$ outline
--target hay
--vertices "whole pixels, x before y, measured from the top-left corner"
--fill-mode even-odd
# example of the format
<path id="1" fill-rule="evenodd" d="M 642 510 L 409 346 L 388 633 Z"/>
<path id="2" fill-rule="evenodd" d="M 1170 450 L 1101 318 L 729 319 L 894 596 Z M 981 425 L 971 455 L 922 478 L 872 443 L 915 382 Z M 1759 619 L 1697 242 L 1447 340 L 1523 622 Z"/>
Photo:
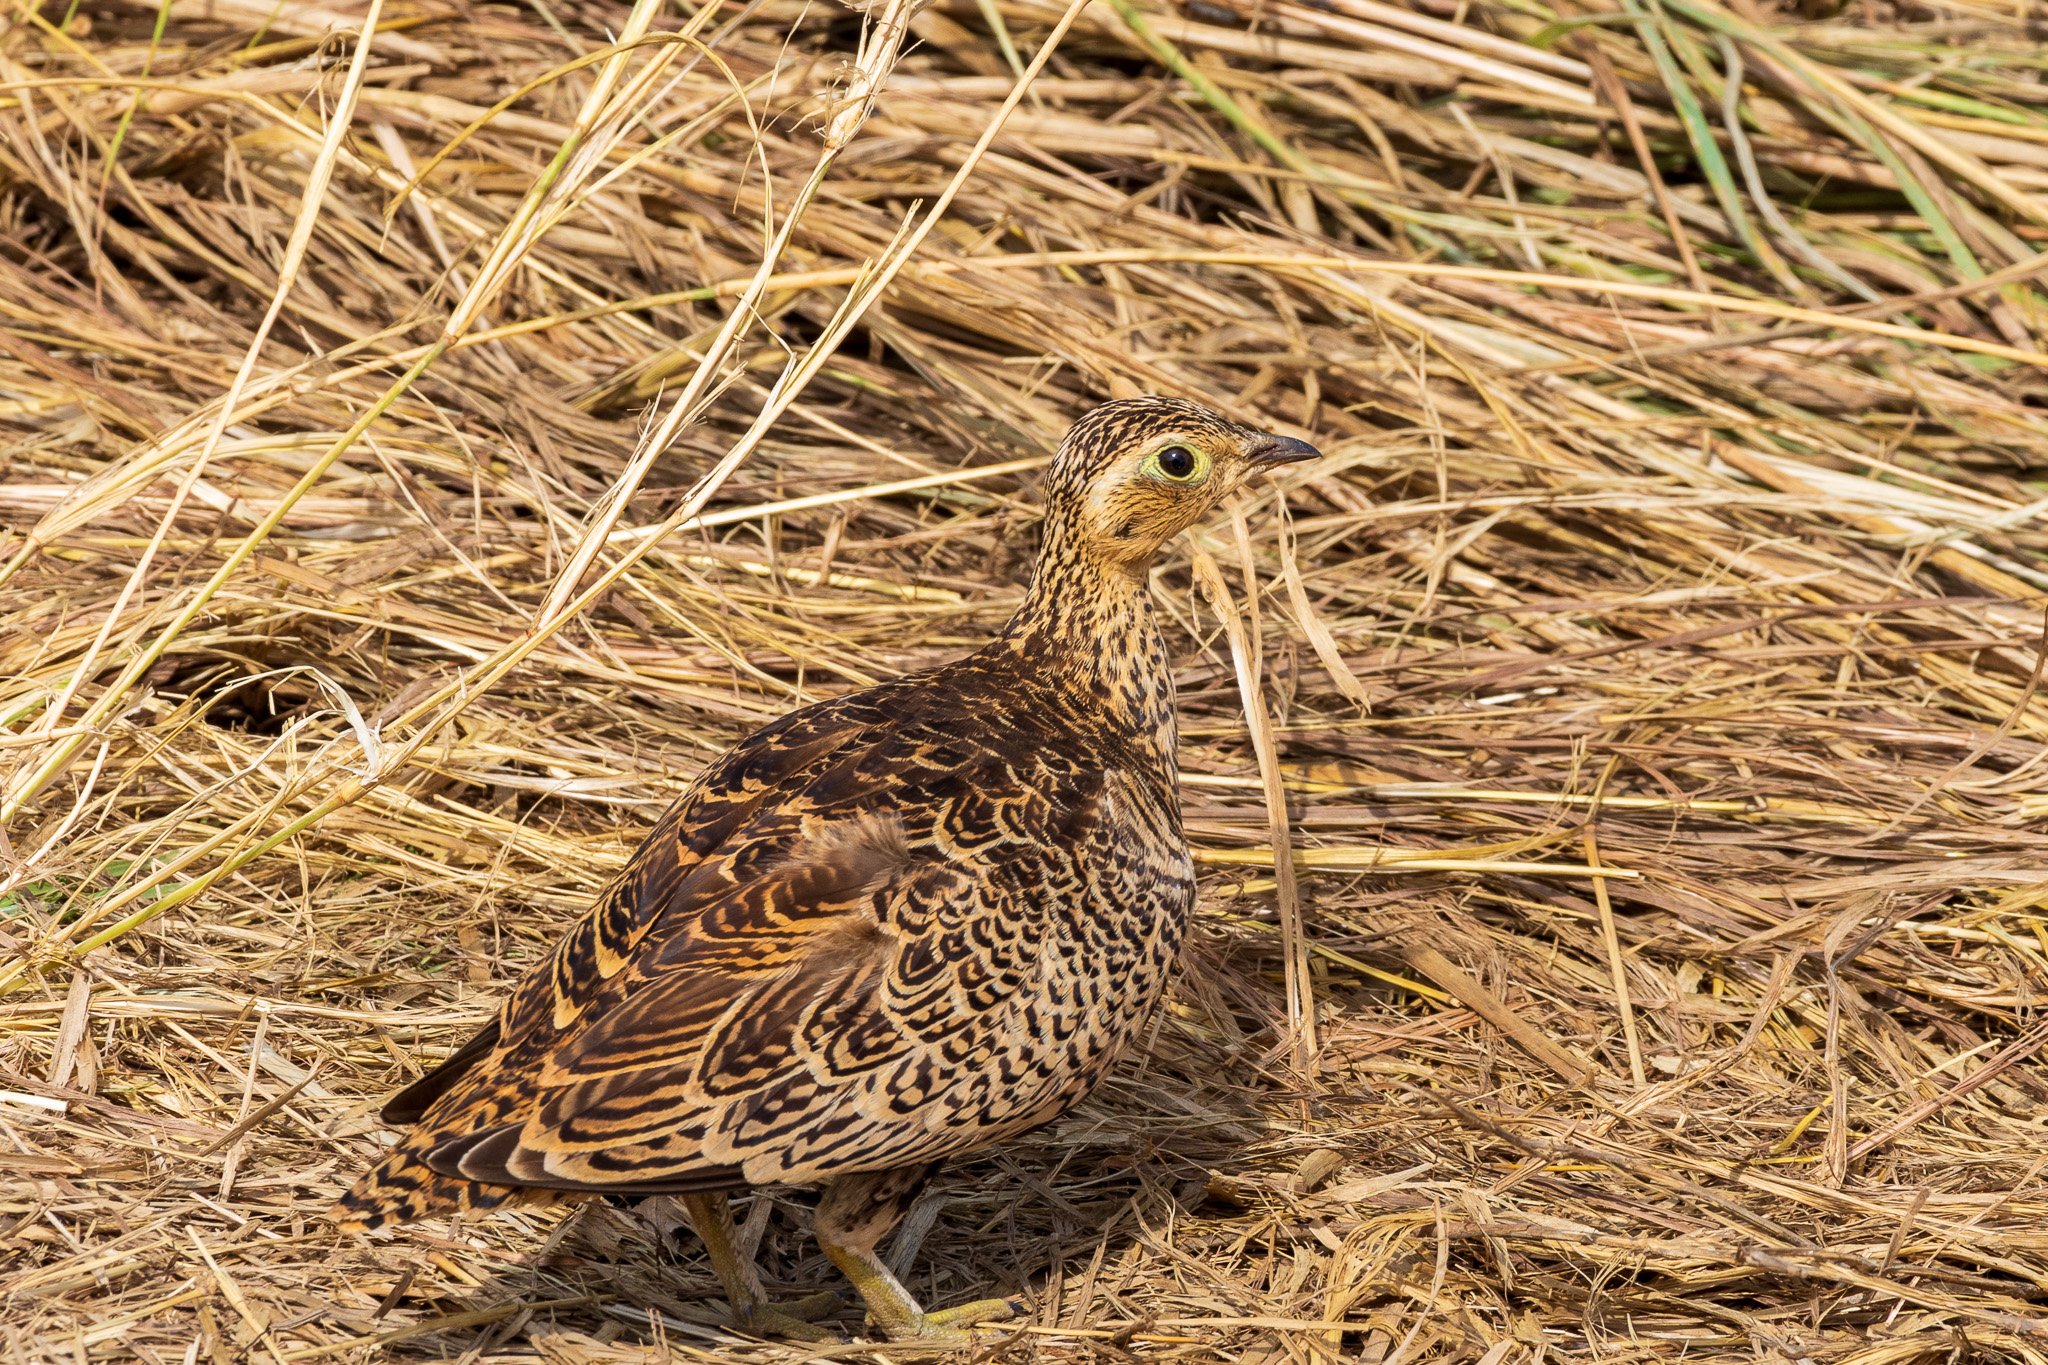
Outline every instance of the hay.
<path id="1" fill-rule="evenodd" d="M 859 15 L 782 0 L 696 12 L 583 4 L 390 3 L 366 49 L 359 5 L 83 3 L 16 9 L 0 44 L 0 776 L 6 784 L 0 927 L 0 1330 L 18 1358 L 168 1361 L 850 1359 L 901 1350 L 742 1343 L 722 1330 L 703 1258 L 662 1207 L 523 1213 L 375 1242 L 336 1238 L 313 1216 L 385 1141 L 373 1106 L 478 1024 L 708 755 L 790 705 L 960 652 L 1004 619 L 1029 564 L 1036 463 L 1069 419 L 1106 395 L 1163 390 L 1315 436 L 1331 455 L 1192 539 L 1157 575 L 1178 650 L 1189 823 L 1206 878 L 1186 980 L 1140 1056 L 1067 1121 L 951 1172 L 911 1221 L 912 1285 L 936 1300 L 1028 1287 L 1038 1307 L 1015 1341 L 1046 1359 L 1909 1361 L 2048 1358 L 2040 994 L 2048 953 L 2044 299 L 2032 286 L 2048 223 L 2048 95 L 2018 6 L 1955 0 L 1812 19 L 1736 1 L 1095 3 L 1070 17 L 1048 0 L 945 0 Z M 834 1284 L 789 1201 L 756 1200 L 748 1224 L 774 1283 Z M 1285 793 L 1293 877 L 1277 876 L 1271 794 Z M 994 133 L 1022 66 L 1044 69 Z"/>

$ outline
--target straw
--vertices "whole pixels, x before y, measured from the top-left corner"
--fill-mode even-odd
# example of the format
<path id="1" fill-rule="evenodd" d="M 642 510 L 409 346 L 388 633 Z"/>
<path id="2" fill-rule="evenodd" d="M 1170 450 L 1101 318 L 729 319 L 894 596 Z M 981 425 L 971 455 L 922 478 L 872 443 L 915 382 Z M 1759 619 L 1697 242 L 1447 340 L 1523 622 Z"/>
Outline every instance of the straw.
<path id="1" fill-rule="evenodd" d="M 911 1348 L 746 1342 L 726 1329 L 708 1263 L 666 1204 L 533 1208 L 374 1242 L 336 1237 L 316 1215 L 389 1141 L 376 1106 L 480 1027 L 707 760 L 790 707 L 958 655 L 999 629 L 1028 580 L 1046 455 L 1075 416 L 1120 393 L 1177 393 L 1323 448 L 1169 550 L 1152 579 L 1179 691 L 1184 819 L 1204 893 L 1176 989 L 1132 1057 L 1066 1119 L 943 1171 L 897 1257 L 928 1302 L 1027 1293 L 1016 1359 L 1398 1363 L 2041 1360 L 2048 1341 L 2040 1003 L 2048 969 L 2048 344 L 2048 105 L 2025 15 L 2003 3 L 1803 14 L 1771 5 L 955 0 L 843 8 L 97 1 L 19 10 L 0 35 L 0 1344 L 22 1360 L 612 1362 L 908 1358 Z M 741 1213 L 778 1295 L 838 1286 L 793 1196 L 766 1194 Z"/>

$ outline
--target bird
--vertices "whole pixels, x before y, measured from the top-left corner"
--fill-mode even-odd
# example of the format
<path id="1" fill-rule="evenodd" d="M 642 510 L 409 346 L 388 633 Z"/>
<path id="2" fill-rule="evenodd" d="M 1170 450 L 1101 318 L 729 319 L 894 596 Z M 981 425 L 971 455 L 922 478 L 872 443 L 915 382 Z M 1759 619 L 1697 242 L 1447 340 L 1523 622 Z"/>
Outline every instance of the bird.
<path id="1" fill-rule="evenodd" d="M 592 1196 L 679 1195 L 742 1331 L 803 1333 L 804 1305 L 775 1306 L 738 1246 L 729 1198 L 762 1187 L 816 1187 L 815 1239 L 864 1300 L 869 1323 L 890 1338 L 957 1338 L 1022 1311 L 1014 1297 L 925 1311 L 877 1252 L 939 1165 L 1051 1122 L 1088 1095 L 1147 1021 L 1166 988 L 1196 902 L 1195 870 L 1180 818 L 1174 685 L 1148 577 L 1159 551 L 1257 473 L 1319 456 L 1307 441 L 1246 426 L 1184 399 L 1154 396 L 1104 402 L 1074 422 L 1047 467 L 1039 557 L 1020 608 L 986 645 L 949 662 L 797 708 L 752 733 L 706 767 L 657 823 L 615 879 L 473 1038 L 383 1106 L 384 1121 L 409 1130 L 329 1212 L 341 1229 L 365 1231 L 422 1217 Z"/>

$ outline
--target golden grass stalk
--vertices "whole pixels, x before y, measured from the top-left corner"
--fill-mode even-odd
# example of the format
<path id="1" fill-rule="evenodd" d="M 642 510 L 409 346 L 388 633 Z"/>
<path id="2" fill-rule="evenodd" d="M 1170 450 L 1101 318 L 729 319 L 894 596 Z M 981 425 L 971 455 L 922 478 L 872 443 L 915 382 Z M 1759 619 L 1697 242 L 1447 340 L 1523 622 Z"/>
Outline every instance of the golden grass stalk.
<path id="1" fill-rule="evenodd" d="M 335 1241 L 310 1216 L 382 1142 L 374 1105 L 478 1026 L 708 757 L 793 705 L 971 649 L 1014 607 L 1031 557 L 1038 471 L 1066 423 L 1108 394 L 1172 391 L 1316 440 L 1328 452 L 1173 552 L 1155 575 L 1180 691 L 1184 812 L 1206 891 L 1186 974 L 1140 1055 L 1076 1115 L 944 1177 L 914 1288 L 937 1303 L 1028 1286 L 1038 1359 L 1133 1351 L 1237 1359 L 1752 1361 L 1760 1349 L 1852 1365 L 2039 1353 L 2048 1271 L 2034 1123 L 2048 929 L 2044 307 L 2048 108 L 2021 13 L 2000 3 L 1804 16 L 1689 0 L 1590 9 L 1392 0 L 1267 5 L 944 0 L 919 8 L 300 5 L 89 0 L 22 12 L 0 34 L 0 1168 L 0 1313 L 12 1343 L 82 1359 L 794 1359 L 725 1331 L 692 1244 L 663 1237 L 660 1209 L 520 1213 L 381 1248 Z M 778 1285 L 823 1284 L 779 1203 L 747 1220 Z"/>

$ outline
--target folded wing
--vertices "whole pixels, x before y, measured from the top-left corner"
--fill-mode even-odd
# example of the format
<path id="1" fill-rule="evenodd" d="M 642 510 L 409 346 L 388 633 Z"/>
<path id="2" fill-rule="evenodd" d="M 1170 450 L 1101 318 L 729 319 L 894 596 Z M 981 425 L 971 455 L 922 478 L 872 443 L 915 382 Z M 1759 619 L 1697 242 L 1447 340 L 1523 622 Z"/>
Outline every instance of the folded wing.
<path id="1" fill-rule="evenodd" d="M 873 725 L 871 716 L 797 713 L 722 760 L 660 824 L 613 886 L 475 1040 L 393 1101 L 386 1116 L 418 1125 L 344 1203 L 344 1216 L 361 1225 L 416 1215 L 450 1199 L 472 1208 L 513 1187 L 631 1193 L 688 1192 L 787 1181 L 934 1159 L 969 1144 L 956 1129 L 963 1080 L 985 1083 L 992 1037 L 1017 1029 L 1039 951 L 1031 908 L 1078 874 L 1073 849 L 1093 820 L 1100 774 L 991 772 L 934 750 L 878 754 L 877 734 L 893 749 L 916 740 L 915 728 Z M 996 788 L 1020 793 L 994 821 L 979 807 Z M 1031 1109 L 1033 1078 L 1017 1075 L 1015 1103 Z M 401 1202 L 380 1207 L 380 1180 Z M 952 834 L 971 827 L 979 837 L 970 847 Z"/>

